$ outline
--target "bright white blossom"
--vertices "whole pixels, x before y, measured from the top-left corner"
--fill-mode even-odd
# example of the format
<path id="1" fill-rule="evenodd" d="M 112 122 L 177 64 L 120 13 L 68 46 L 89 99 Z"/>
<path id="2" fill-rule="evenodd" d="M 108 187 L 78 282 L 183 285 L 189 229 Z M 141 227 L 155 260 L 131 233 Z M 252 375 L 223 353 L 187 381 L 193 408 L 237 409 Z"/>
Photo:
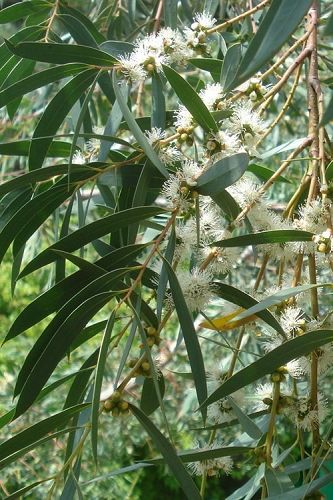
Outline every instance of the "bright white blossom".
<path id="1" fill-rule="evenodd" d="M 255 147 L 256 143 L 264 132 L 267 127 L 256 111 L 252 109 L 251 101 L 243 100 L 234 105 L 233 113 L 229 120 L 230 131 L 239 136 L 245 149 L 252 155 L 256 155 L 256 151 Z"/>
<path id="2" fill-rule="evenodd" d="M 235 135 L 221 130 L 218 132 L 211 135 L 208 139 L 206 143 L 207 152 L 211 157 L 211 161 L 207 163 L 214 163 L 223 158 L 231 155 L 241 151 L 242 147 L 239 138 Z"/>
<path id="3" fill-rule="evenodd" d="M 205 474 L 210 477 L 214 476 L 218 476 L 222 472 L 228 475 L 231 471 L 233 466 L 233 462 L 232 458 L 227 456 L 228 457 L 223 457 L 208 459 L 200 461 L 192 462 L 188 464 L 188 468 L 193 475 L 201 476 Z M 217 449 L 223 446 L 221 443 L 216 442 L 209 445 L 203 447 L 197 446 L 195 451 L 208 451 Z"/>
<path id="4" fill-rule="evenodd" d="M 223 94 L 223 90 L 222 86 L 218 83 L 213 83 L 215 84 L 209 84 L 205 86 L 205 88 L 200 91 L 199 95 L 208 109 L 212 112 L 215 108 L 216 103 L 220 101 L 222 98 Z"/>
<path id="5" fill-rule="evenodd" d="M 171 175 L 163 185 L 161 194 L 166 200 L 168 205 L 172 208 L 178 207 L 180 210 L 185 212 L 194 204 L 190 194 L 190 188 L 196 186 L 196 179 L 200 174 L 202 170 L 195 161 L 187 160 L 181 164 L 182 165 L 180 169 L 176 170 L 175 174 Z"/>
<path id="6" fill-rule="evenodd" d="M 311 409 L 311 398 L 308 396 L 299 397 L 294 399 L 294 403 L 289 406 L 287 414 L 290 419 L 294 421 L 297 426 L 305 431 L 311 431 L 313 425 L 318 426 L 325 418 L 328 412 L 327 407 L 327 402 L 324 396 L 320 393 L 318 393 L 318 410 Z"/>
<path id="7" fill-rule="evenodd" d="M 176 128 L 180 128 L 187 129 L 193 126 L 193 118 L 191 114 L 184 105 L 180 105 L 177 111 L 175 111 L 175 126 Z"/>
<path id="8" fill-rule="evenodd" d="M 283 329 L 290 337 L 294 337 L 303 334 L 305 330 L 305 324 L 306 324 L 302 310 L 299 308 L 294 306 L 290 306 L 285 308 L 280 318 L 281 325 Z"/>
<path id="9" fill-rule="evenodd" d="M 152 127 L 151 131 L 145 131 L 148 141 L 152 146 L 156 148 L 158 155 L 162 162 L 168 165 L 172 165 L 176 162 L 181 160 L 181 153 L 178 148 L 172 145 L 168 145 L 165 147 L 160 148 L 159 143 L 160 140 L 164 140 L 166 137 L 166 133 L 159 128 Z"/>
<path id="10" fill-rule="evenodd" d="M 216 20 L 212 15 L 205 11 L 201 13 L 196 13 L 194 17 L 194 23 L 192 23 L 191 28 L 194 30 L 206 30 L 210 29 L 215 25 L 216 21 Z"/>
<path id="11" fill-rule="evenodd" d="M 214 286 L 212 282 L 212 276 L 210 272 L 206 270 L 201 271 L 197 268 L 194 268 L 191 272 L 181 270 L 177 271 L 177 275 L 186 303 L 191 311 L 199 311 L 208 305 L 211 299 L 213 298 Z"/>
<path id="12" fill-rule="evenodd" d="M 298 211 L 298 218 L 294 222 L 294 228 L 318 234 L 326 230 L 327 228 L 327 224 L 326 220 L 327 216 L 326 210 L 320 199 L 317 199 L 300 207 Z M 296 253 L 302 252 L 306 254 L 315 253 L 317 245 L 315 241 L 309 242 L 293 242 L 293 248 Z"/>
<path id="13" fill-rule="evenodd" d="M 86 162 L 86 160 L 84 156 L 81 151 L 76 151 L 73 156 L 72 160 L 74 164 L 85 164 Z"/>

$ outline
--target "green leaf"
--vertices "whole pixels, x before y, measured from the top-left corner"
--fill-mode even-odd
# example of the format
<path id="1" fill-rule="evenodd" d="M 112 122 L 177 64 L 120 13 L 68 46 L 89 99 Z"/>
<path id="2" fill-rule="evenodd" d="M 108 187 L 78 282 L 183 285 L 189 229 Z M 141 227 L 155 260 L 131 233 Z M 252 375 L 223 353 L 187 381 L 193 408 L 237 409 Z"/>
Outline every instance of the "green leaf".
<path id="1" fill-rule="evenodd" d="M 196 67 L 202 69 L 202 70 L 210 72 L 215 81 L 218 82 L 220 81 L 220 76 L 223 63 L 223 61 L 219 59 L 207 58 L 198 58 L 194 59 L 190 59 L 187 61 Z"/>
<path id="2" fill-rule="evenodd" d="M 234 79 L 225 90 L 231 90 L 247 80 L 258 71 L 267 63 L 269 63 L 282 46 L 289 38 L 298 26 L 300 22 L 307 12 L 311 5 L 312 0 L 298 0 L 294 2 L 290 2 L 290 0 L 273 0 L 271 5 L 264 18 L 260 23 L 258 29 L 242 59 L 238 70 Z"/>
<path id="3" fill-rule="evenodd" d="M 327 23 L 325 28 L 324 35 L 328 36 L 329 35 L 333 35 L 333 11 L 328 19 Z"/>
<path id="4" fill-rule="evenodd" d="M 91 318 L 106 304 L 107 304 L 114 294 L 114 292 L 105 292 L 93 296 L 86 300 L 69 315 L 66 320 L 62 323 L 41 354 L 35 365 L 27 376 L 18 400 L 15 413 L 15 418 L 21 415 L 31 406 L 58 364 L 68 350 L 71 343 L 78 334 Z"/>
<path id="5" fill-rule="evenodd" d="M 49 481 L 53 479 L 52 476 L 51 477 L 39 480 L 31 484 L 20 489 L 6 497 L 6 500 L 9 500 L 22 499 L 24 494 L 30 491 L 39 485 L 45 482 Z"/>
<path id="6" fill-rule="evenodd" d="M 169 176 L 168 172 L 155 151 L 149 143 L 146 137 L 142 132 L 128 107 L 123 95 L 119 87 L 118 82 L 115 71 L 113 71 L 113 85 L 117 101 L 130 130 L 135 138 L 143 149 L 145 153 L 152 163 L 161 173 L 167 179 Z"/>
<path id="7" fill-rule="evenodd" d="M 243 174 L 246 170 L 249 159 L 247 153 L 240 153 L 224 158 L 215 163 L 211 167 L 198 177 L 197 181 L 196 190 L 201 194 L 210 196 L 219 194 L 227 187 L 236 182 Z"/>
<path id="8" fill-rule="evenodd" d="M 165 129 L 166 114 L 165 99 L 163 91 L 163 85 L 160 76 L 157 74 L 152 74 L 152 107 L 151 128 L 155 127 L 159 128 L 164 131 Z"/>
<path id="9" fill-rule="evenodd" d="M 14 396 L 20 393 L 27 379 L 40 358 L 44 352 L 55 338 L 60 335 L 59 332 L 64 326 L 70 316 L 81 306 L 83 302 L 91 299 L 98 294 L 103 293 L 108 293 L 112 289 L 116 289 L 123 286 L 120 280 L 128 271 L 128 268 L 114 270 L 95 279 L 92 275 L 89 284 L 73 296 L 56 314 L 40 336 L 35 342 L 29 353 L 24 361 L 21 369 L 17 378 L 14 394 Z M 80 332 L 79 328 L 68 333 L 62 341 L 66 343 L 69 350 L 72 340 L 73 342 Z M 59 349 L 63 349 L 59 343 Z"/>
<path id="10" fill-rule="evenodd" d="M 257 176 L 260 180 L 265 182 L 270 179 L 273 174 L 275 174 L 275 171 L 264 166 L 256 164 L 249 164 L 247 170 L 247 171 L 252 173 Z M 289 183 L 291 182 L 285 177 L 281 176 L 280 176 L 276 179 L 276 182 Z"/>
<path id="11" fill-rule="evenodd" d="M 149 377 L 145 377 L 143 385 L 141 394 L 140 407 L 143 412 L 147 415 L 149 415 L 155 411 L 160 406 L 160 402 L 158 397 L 156 391 L 153 379 Z M 165 391 L 165 385 L 164 378 L 161 373 L 158 377 L 159 390 L 161 398 L 163 398 Z"/>
<path id="12" fill-rule="evenodd" d="M 54 261 L 58 258 L 53 250 L 61 250 L 69 252 L 75 251 L 90 242 L 120 228 L 125 227 L 133 223 L 139 222 L 166 211 L 158 207 L 149 206 L 132 208 L 111 215 L 99 220 L 93 222 L 63 238 L 42 252 L 25 267 L 20 276 L 20 278 Z"/>
<path id="13" fill-rule="evenodd" d="M 34 139 L 31 143 L 29 157 L 29 169 L 33 170 L 41 167 L 46 156 L 48 149 L 52 142 L 52 135 L 54 135 L 75 103 L 92 83 L 96 77 L 97 73 L 95 69 L 89 69 L 77 75 L 65 85 L 61 89 L 50 102 L 44 112 L 33 134 Z"/>
<path id="14" fill-rule="evenodd" d="M 320 125 L 323 126 L 327 125 L 329 122 L 333 120 L 333 96 L 332 94 L 329 102 L 326 108 L 322 119 Z"/>
<path id="15" fill-rule="evenodd" d="M 175 30 L 177 29 L 177 12 L 178 4 L 179 3 L 174 0 L 165 0 L 163 5 L 164 9 L 164 17 L 165 25 Z"/>
<path id="16" fill-rule="evenodd" d="M 187 351 L 195 385 L 198 400 L 200 405 L 204 401 L 207 396 L 207 390 L 206 377 L 203 359 L 199 341 L 194 327 L 192 318 L 185 300 L 176 275 L 168 261 L 164 259 L 165 268 L 169 278 L 169 282 L 174 304 L 182 331 Z M 206 418 L 206 410 L 202 412 L 204 422 Z"/>
<path id="17" fill-rule="evenodd" d="M 240 62 L 241 56 L 241 44 L 237 43 L 238 44 L 231 45 L 228 49 L 225 56 L 221 72 L 220 82 L 223 89 L 227 89 L 231 83 L 234 79 Z"/>
<path id="18" fill-rule="evenodd" d="M 333 330 L 316 330 L 307 333 L 300 337 L 295 338 L 282 344 L 272 351 L 266 354 L 260 359 L 249 365 L 236 373 L 210 395 L 203 404 L 204 407 L 217 401 L 231 394 L 237 390 L 256 381 L 266 375 L 270 374 L 280 367 L 286 364 L 293 359 L 306 355 L 317 348 L 323 345 L 333 341 Z"/>
<path id="19" fill-rule="evenodd" d="M 312 241 L 313 235 L 314 234 L 307 231 L 295 230 L 291 230 L 272 230 L 242 235 L 217 241 L 211 244 L 214 246 L 226 248 L 227 247 L 232 247 L 254 245 L 258 245 L 270 243 L 277 243 L 281 244 L 296 241 Z"/>
<path id="20" fill-rule="evenodd" d="M 254 447 L 246 446 L 229 446 L 225 447 L 221 447 L 209 449 L 195 450 L 188 450 L 177 453 L 177 457 L 179 457 L 183 463 L 188 463 L 197 461 L 201 461 L 219 458 L 222 457 L 239 455 L 250 451 Z M 160 458 L 148 460 L 147 459 L 146 463 L 156 464 L 160 464 L 164 463 L 164 460 Z"/>
<path id="21" fill-rule="evenodd" d="M 91 65 L 95 67 L 95 73 L 97 73 L 97 68 L 111 68 L 117 61 L 114 57 L 101 50 L 83 45 L 71 45 L 63 43 L 57 43 L 23 42 L 16 45 L 12 44 L 10 41 L 6 40 L 7 47 L 12 53 L 24 58 L 32 59 L 32 60 L 57 64 L 74 63 L 81 63 L 87 65 Z"/>
<path id="22" fill-rule="evenodd" d="M 68 173 L 68 165 L 67 163 L 64 165 L 55 165 L 51 167 L 47 167 L 29 172 L 4 183 L 0 185 L 0 196 L 4 194 L 24 187 L 33 185 L 39 182 L 45 181 L 64 174 Z M 80 174 L 87 174 L 87 178 L 95 176 L 98 171 L 93 168 L 87 167 L 83 165 L 73 165 L 73 172 Z"/>
<path id="23" fill-rule="evenodd" d="M 17 21 L 33 13 L 39 14 L 42 11 L 46 10 L 50 10 L 52 7 L 48 1 L 44 0 L 33 0 L 29 1 L 25 1 L 10 6 L 1 10 L 0 15 L 0 24 L 4 24 Z"/>
<path id="24" fill-rule="evenodd" d="M 200 494 L 194 482 L 182 463 L 171 444 L 169 442 L 146 415 L 138 408 L 131 404 L 128 405 L 131 411 L 143 427 L 150 436 L 157 448 L 163 456 L 170 469 L 179 483 L 186 496 L 190 500 L 200 500 L 201 498 Z"/>
<path id="25" fill-rule="evenodd" d="M 131 43 L 123 41 L 108 40 L 104 42 L 100 45 L 101 49 L 116 58 L 119 58 L 119 56 L 124 56 L 131 53 L 134 49 L 134 45 Z"/>
<path id="26" fill-rule="evenodd" d="M 64 403 L 63 408 L 64 409 L 68 408 L 80 403 L 84 400 L 87 390 L 87 386 L 89 382 L 92 373 L 96 366 L 97 361 L 99 352 L 99 347 L 85 360 L 80 369 L 75 377 L 67 394 L 66 399 Z M 89 328 L 87 326 L 86 330 Z"/>
<path id="27" fill-rule="evenodd" d="M 11 327 L 7 335 L 6 340 L 13 338 L 22 332 L 26 330 L 60 308 L 77 293 L 93 280 L 91 269 L 87 272 L 86 269 L 74 273 L 57 283 L 30 303 L 18 316 Z M 139 254 L 147 245 L 133 245 L 114 250 L 95 262 L 95 267 L 94 272 L 96 278 L 104 273 L 95 268 L 101 268 L 107 271 L 111 271 L 126 265 L 133 265 L 133 258 Z"/>
<path id="28" fill-rule="evenodd" d="M 181 101 L 191 114 L 196 122 L 207 132 L 213 131 L 217 133 L 218 128 L 214 119 L 204 103 L 188 82 L 181 77 L 178 73 L 168 66 L 163 65 L 163 70 L 170 84 Z"/>
<path id="29" fill-rule="evenodd" d="M 0 91 L 0 108 L 17 98 L 39 88 L 51 83 L 83 71 L 86 67 L 84 65 L 74 64 L 66 64 L 41 71 L 16 82 Z"/>
<path id="30" fill-rule="evenodd" d="M 67 423 L 71 417 L 90 405 L 82 404 L 67 409 L 47 418 L 42 421 L 27 428 L 6 441 L 0 444 L 0 469 L 4 466 L 13 454 L 25 450 L 24 453 L 32 449 L 39 440 L 58 427 Z"/>
<path id="31" fill-rule="evenodd" d="M 267 487 L 268 493 L 268 497 L 284 492 L 285 498 L 289 498 L 289 491 L 294 490 L 295 486 L 287 474 L 280 470 L 276 470 L 270 467 L 266 466 L 265 475 L 265 480 Z"/>
<path id="32" fill-rule="evenodd" d="M 82 485 L 86 485 L 101 481 L 104 481 L 112 477 L 119 475 L 125 474 L 129 472 L 135 471 L 142 468 L 152 467 L 152 464 L 144 463 L 136 463 L 129 466 L 123 467 L 119 469 L 113 470 L 112 472 L 104 474 L 88 481 L 82 482 Z"/>
<path id="33" fill-rule="evenodd" d="M 11 156 L 28 156 L 30 148 L 31 140 L 20 140 L 18 141 L 13 141 L 5 143 L 0 143 L 0 154 Z M 54 158 L 67 158 L 69 155 L 71 147 L 71 143 L 60 141 L 53 141 L 50 146 L 47 152 L 46 156 Z"/>
<path id="34" fill-rule="evenodd" d="M 284 301 L 298 294 L 313 289 L 311 288 L 326 287 L 332 287 L 333 285 L 329 283 L 324 283 L 318 284 L 303 285 L 285 289 L 281 290 L 252 306 L 245 311 L 234 317 L 235 320 L 239 319 L 243 319 L 247 317 L 269 308 L 273 306 L 281 304 Z"/>
<path id="35" fill-rule="evenodd" d="M 215 289 L 217 294 L 225 300 L 226 300 L 241 307 L 246 309 L 246 313 L 251 310 L 253 310 L 258 305 L 258 301 L 248 294 L 237 288 L 222 282 L 214 282 Z M 282 328 L 279 323 L 273 315 L 273 314 L 263 308 L 264 309 L 259 309 L 257 316 L 268 324 L 278 332 L 284 336 L 284 332 Z M 243 316 L 244 313 L 242 313 L 236 317 L 237 319 Z M 247 314 L 245 317 L 250 316 L 255 313 Z"/>
<path id="36" fill-rule="evenodd" d="M 257 440 L 261 438 L 263 433 L 253 420 L 246 415 L 236 403 L 232 397 L 228 397 L 228 402 L 232 408 L 244 432 L 245 432 L 252 438 Z"/>
<path id="37" fill-rule="evenodd" d="M 299 500 L 305 498 L 309 496 L 310 498 L 311 493 L 317 492 L 321 488 L 328 484 L 332 483 L 333 479 L 333 472 L 325 475 L 317 479 L 313 480 L 309 483 L 299 487 L 293 489 L 286 494 L 286 492 L 276 495 L 265 497 L 269 500 Z"/>
<path id="38" fill-rule="evenodd" d="M 100 404 L 100 397 L 106 362 L 110 342 L 111 334 L 113 330 L 115 319 L 115 313 L 114 310 L 111 314 L 105 329 L 99 352 L 96 369 L 92 402 L 91 423 L 91 438 L 93 455 L 95 463 L 97 465 L 98 449 L 97 450 L 98 443 L 98 424 Z"/>

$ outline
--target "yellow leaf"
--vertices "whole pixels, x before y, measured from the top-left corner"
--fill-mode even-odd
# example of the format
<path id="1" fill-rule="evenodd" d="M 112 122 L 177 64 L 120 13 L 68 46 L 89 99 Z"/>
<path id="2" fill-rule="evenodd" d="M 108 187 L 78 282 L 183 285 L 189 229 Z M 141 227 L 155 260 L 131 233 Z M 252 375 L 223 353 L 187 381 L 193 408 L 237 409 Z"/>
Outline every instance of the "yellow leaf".
<path id="1" fill-rule="evenodd" d="M 240 308 L 231 313 L 214 319 L 208 320 L 203 321 L 199 326 L 209 329 L 218 331 L 223 330 L 230 330 L 246 324 L 255 320 L 257 315 L 252 315 L 243 319 L 232 321 L 234 317 L 235 317 L 242 313 L 246 309 Z"/>

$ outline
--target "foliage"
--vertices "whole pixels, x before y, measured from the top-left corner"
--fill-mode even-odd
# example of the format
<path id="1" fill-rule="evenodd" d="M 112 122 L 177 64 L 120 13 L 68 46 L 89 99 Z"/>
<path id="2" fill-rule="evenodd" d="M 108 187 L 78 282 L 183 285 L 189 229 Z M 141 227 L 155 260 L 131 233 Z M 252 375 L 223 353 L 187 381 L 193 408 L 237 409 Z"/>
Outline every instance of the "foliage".
<path id="1" fill-rule="evenodd" d="M 261 491 L 261 498 L 303 498 L 330 483 L 333 473 L 327 473 L 332 430 L 327 402 L 333 344 L 332 311 L 330 303 L 333 263 L 331 109 L 329 103 L 332 81 L 332 8 L 329 1 L 294 0 L 165 2 L 114 2 L 106 0 L 67 3 L 63 0 L 23 0 L 0 10 L 5 37 L 0 48 L 0 103 L 3 128 L 0 197 L 0 256 L 4 296 L 1 305 L 3 350 L 0 358 L 9 387 L 2 387 L 0 467 L 5 472 L 0 485 L 7 498 L 141 497 L 172 496 L 176 498 L 253 498 Z"/>

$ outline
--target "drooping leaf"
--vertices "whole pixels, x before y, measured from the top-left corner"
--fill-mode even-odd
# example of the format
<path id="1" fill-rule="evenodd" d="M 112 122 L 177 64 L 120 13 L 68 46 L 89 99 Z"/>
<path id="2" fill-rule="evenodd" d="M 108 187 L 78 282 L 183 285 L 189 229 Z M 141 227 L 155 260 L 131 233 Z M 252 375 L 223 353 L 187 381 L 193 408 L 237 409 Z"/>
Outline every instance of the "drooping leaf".
<path id="1" fill-rule="evenodd" d="M 54 63 L 54 64 L 77 63 L 81 63 L 93 66 L 96 68 L 111 68 L 117 61 L 116 59 L 107 53 L 101 50 L 83 45 L 72 45 L 61 43 L 55 43 L 23 42 L 16 45 L 7 40 L 6 43 L 8 48 L 12 53 L 22 57 L 42 62 Z"/>
<path id="2" fill-rule="evenodd" d="M 98 423 L 100 403 L 100 397 L 105 367 L 110 340 L 115 320 L 114 310 L 111 314 L 105 329 L 99 352 L 96 369 L 92 402 L 91 423 L 91 438 L 93 455 L 95 463 L 97 464 L 97 458 L 98 454 L 97 450 L 98 444 Z"/>
<path id="3" fill-rule="evenodd" d="M 20 140 L 18 141 L 12 141 L 5 143 L 0 143 L 0 154 L 11 156 L 28 156 L 30 148 L 31 140 Z M 46 157 L 61 158 L 67 158 L 69 155 L 71 147 L 70 143 L 62 141 L 53 141 L 50 146 L 46 154 Z"/>
<path id="4" fill-rule="evenodd" d="M 218 59 L 208 58 L 197 58 L 195 59 L 189 59 L 189 62 L 194 65 L 194 66 L 206 71 L 210 72 L 212 76 L 216 82 L 219 82 L 223 61 Z"/>
<path id="5" fill-rule="evenodd" d="M 8 459 L 16 453 L 23 450 L 28 451 L 34 447 L 36 442 L 58 427 L 58 426 L 66 424 L 72 416 L 86 408 L 88 404 L 82 404 L 67 409 L 43 420 L 20 432 L 14 436 L 0 444 L 0 469 L 6 464 Z"/>
<path id="6" fill-rule="evenodd" d="M 113 85 L 117 101 L 130 130 L 152 163 L 161 173 L 167 179 L 169 176 L 168 172 L 155 151 L 149 143 L 147 137 L 143 134 L 135 120 L 129 108 L 119 87 L 118 82 L 115 71 L 114 71 L 112 76 L 113 80 Z"/>
<path id="7" fill-rule="evenodd" d="M 227 187 L 228 187 L 237 181 L 243 174 L 246 170 L 248 163 L 248 155 L 245 153 L 239 153 L 220 160 L 214 164 L 207 170 L 197 178 L 196 190 L 201 194 L 210 196 L 217 195 L 223 191 Z"/>
<path id="8" fill-rule="evenodd" d="M 269 62 L 295 30 L 311 6 L 312 0 L 300 0 L 291 3 L 290 0 L 273 0 L 266 14 L 242 59 L 238 70 L 235 77 L 225 89 L 229 91 L 236 87 L 247 80 Z"/>
<path id="9" fill-rule="evenodd" d="M 17 21 L 33 13 L 39 14 L 41 12 L 50 10 L 52 7 L 48 1 L 44 0 L 26 0 L 18 4 L 10 5 L 7 7 L 2 9 L 0 13 L 0 24 L 4 24 Z"/>
<path id="10" fill-rule="evenodd" d="M 89 69 L 75 76 L 64 86 L 61 89 L 50 102 L 44 112 L 34 132 L 33 136 L 34 140 L 31 142 L 29 155 L 29 169 L 33 170 L 41 167 L 46 156 L 48 149 L 52 142 L 52 135 L 54 135 L 75 103 L 85 91 L 92 83 L 96 77 L 97 73 L 96 69 Z M 45 136 L 51 136 L 46 139 Z"/>
<path id="11" fill-rule="evenodd" d="M 131 208 L 111 215 L 86 225 L 55 243 L 42 252 L 26 266 L 20 276 L 22 277 L 50 263 L 59 258 L 53 250 L 61 250 L 71 252 L 76 250 L 96 239 L 122 227 L 127 227 L 130 223 L 140 222 L 146 219 L 165 212 L 162 208 L 150 206 L 142 207 Z"/>
<path id="12" fill-rule="evenodd" d="M 222 87 L 227 89 L 231 83 L 234 79 L 240 62 L 241 56 L 241 44 L 237 43 L 230 46 L 227 51 L 222 65 L 220 82 Z"/>
<path id="13" fill-rule="evenodd" d="M 151 377 L 146 377 L 144 381 L 141 394 L 140 407 L 143 412 L 148 416 L 156 410 L 160 406 L 160 402 L 155 389 L 154 381 Z M 161 373 L 158 378 L 159 390 L 161 398 L 163 398 L 165 390 L 165 385 L 164 378 Z"/>
<path id="14" fill-rule="evenodd" d="M 163 456 L 170 469 L 179 483 L 188 500 L 200 500 L 201 498 L 200 494 L 193 480 L 177 455 L 175 450 L 169 442 L 146 415 L 138 408 L 131 404 L 129 406 L 131 411 L 144 428 L 154 442 L 157 448 Z"/>
<path id="15" fill-rule="evenodd" d="M 193 321 L 182 292 L 179 282 L 175 273 L 168 261 L 164 259 L 165 268 L 169 278 L 169 282 L 174 304 L 182 331 L 190 363 L 199 403 L 204 401 L 207 396 L 207 388 L 204 364 L 201 350 L 197 335 L 194 328 Z M 202 412 L 204 422 L 206 418 L 206 411 Z"/>
<path id="16" fill-rule="evenodd" d="M 72 63 L 50 68 L 33 74 L 14 83 L 0 91 L 0 107 L 3 107 L 13 100 L 32 91 L 51 83 L 83 71 L 85 70 L 85 66 L 80 64 Z"/>
<path id="17" fill-rule="evenodd" d="M 38 360 L 27 377 L 20 393 L 15 412 L 15 418 L 22 414 L 31 406 L 58 364 L 68 350 L 71 343 L 81 330 L 87 323 L 111 298 L 115 292 L 105 292 L 93 296 L 85 301 L 72 313 L 68 317 L 61 325 L 46 347 L 41 354 Z"/>
<path id="18" fill-rule="evenodd" d="M 197 123 L 207 132 L 211 131 L 216 132 L 219 130 L 214 119 L 204 103 L 188 82 L 181 77 L 175 70 L 167 66 L 163 65 L 164 72 L 171 86 L 181 101 L 191 114 Z"/>
<path id="19" fill-rule="evenodd" d="M 307 231 L 295 230 L 282 230 L 275 230 L 263 231 L 256 233 L 247 234 L 221 240 L 212 243 L 213 246 L 221 247 L 225 248 L 230 247 L 267 244 L 268 243 L 276 243 L 281 244 L 296 241 L 312 241 L 313 235 L 314 234 Z"/>
<path id="20" fill-rule="evenodd" d="M 265 375 L 272 373 L 278 368 L 286 364 L 293 359 L 306 355 L 310 352 L 321 346 L 333 341 L 333 330 L 316 330 L 299 337 L 295 338 L 284 343 L 268 353 L 258 360 L 239 371 L 230 378 L 211 394 L 206 400 L 202 406 L 206 406 L 218 400 L 231 394 L 237 390 L 259 379 Z"/>

